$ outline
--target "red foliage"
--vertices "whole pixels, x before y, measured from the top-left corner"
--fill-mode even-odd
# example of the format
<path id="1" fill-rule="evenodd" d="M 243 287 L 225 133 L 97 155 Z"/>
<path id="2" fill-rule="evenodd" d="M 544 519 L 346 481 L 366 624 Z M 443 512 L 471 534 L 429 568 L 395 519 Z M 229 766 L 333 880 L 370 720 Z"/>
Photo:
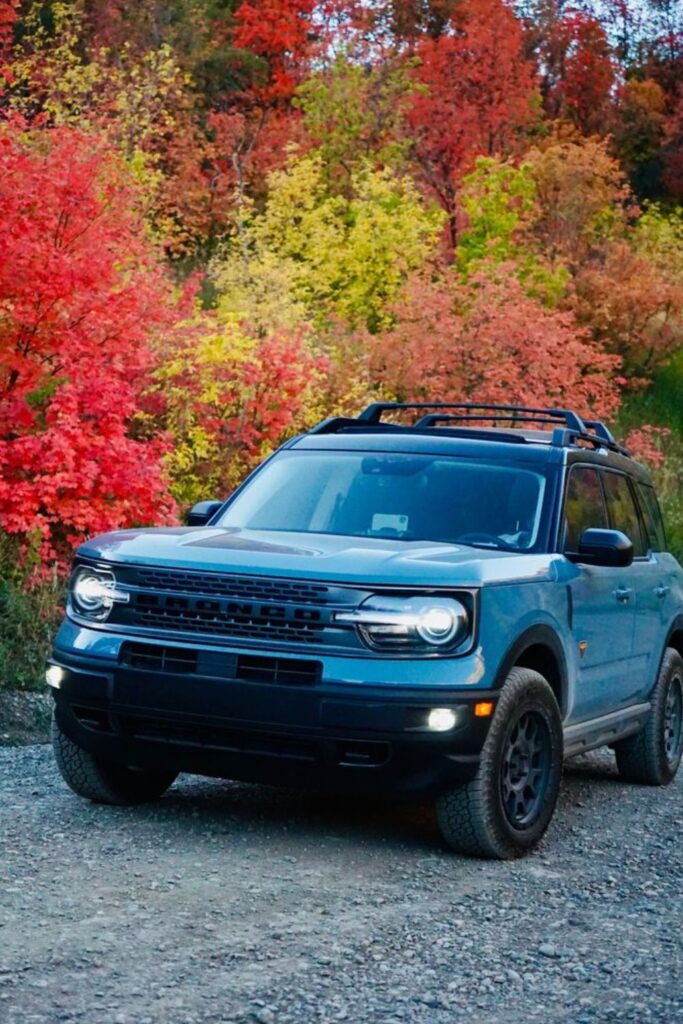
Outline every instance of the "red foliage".
<path id="1" fill-rule="evenodd" d="M 218 357 L 204 357 L 197 338 L 186 332 L 165 348 L 166 368 L 162 364 L 163 392 L 152 392 L 148 399 L 156 404 L 152 410 L 159 425 L 169 422 L 178 442 L 193 445 L 191 436 L 197 426 L 205 436 L 203 451 L 186 470 L 185 484 L 189 475 L 202 483 L 206 493 L 226 494 L 250 470 L 289 436 L 322 416 L 317 408 L 321 389 L 329 369 L 329 358 L 311 352 L 304 329 L 292 333 L 279 332 L 259 340 L 246 356 L 239 343 L 233 352 L 228 348 Z M 208 319 L 199 329 L 208 331 L 217 326 Z"/>
<path id="2" fill-rule="evenodd" d="M 87 533 L 138 523 L 168 520 L 173 510 L 160 464 L 163 443 L 136 439 L 130 434 L 139 392 L 150 364 L 149 334 L 168 327 L 178 315 L 170 288 L 145 239 L 145 229 L 135 210 L 136 196 L 119 161 L 91 137 L 67 128 L 28 132 L 25 125 L 10 121 L 0 126 L 0 366 L 0 529 L 40 543 L 43 558 L 58 558 Z"/>
<path id="3" fill-rule="evenodd" d="M 265 193 L 267 176 L 285 163 L 288 153 L 288 145 L 295 142 L 305 143 L 299 111 L 277 108 L 245 111 L 233 106 L 228 112 L 212 111 L 207 120 L 213 137 L 208 149 L 208 162 L 212 172 L 211 184 L 214 215 L 222 208 L 234 211 L 236 200 L 242 199 L 246 188 L 253 195 L 260 196 Z"/>
<path id="4" fill-rule="evenodd" d="M 571 313 L 548 309 L 524 293 L 518 281 L 511 275 L 498 283 L 485 279 L 472 282 L 466 290 L 433 284 L 418 277 L 411 281 L 401 302 L 393 309 L 398 323 L 390 332 L 363 341 L 371 346 L 371 368 L 374 380 L 402 400 L 428 399 L 437 394 L 442 401 L 472 400 L 491 403 L 517 403 L 529 405 L 567 405 L 584 414 L 607 416 L 615 412 L 619 404 L 618 384 L 613 375 L 620 364 L 620 358 L 602 353 L 592 344 L 588 332 L 578 327 Z"/>
<path id="5" fill-rule="evenodd" d="M 233 39 L 235 46 L 248 50 L 265 60 L 268 66 L 268 79 L 254 90 L 260 98 L 269 102 L 290 98 L 305 72 L 306 58 L 310 52 L 314 38 L 313 14 L 316 6 L 313 0 L 243 0 L 235 12 L 235 27 Z"/>
<path id="6" fill-rule="evenodd" d="M 662 273 L 662 268 L 646 256 L 633 251 L 625 242 L 612 244 L 603 254 L 600 261 L 585 261 L 575 276 L 572 306 L 579 322 L 588 326 L 595 341 L 606 350 L 618 354 L 629 377 L 643 382 L 657 367 L 665 363 L 683 342 L 683 286 L 677 274 Z"/>
<path id="7" fill-rule="evenodd" d="M 414 50 L 421 63 L 414 74 L 425 90 L 416 94 L 408 117 L 416 143 L 417 156 L 425 181 L 449 215 L 451 243 L 455 245 L 457 233 L 457 191 L 463 175 L 469 171 L 478 155 L 506 152 L 514 146 L 516 136 L 534 117 L 535 80 L 532 67 L 523 55 L 522 29 L 511 9 L 501 0 L 477 0 L 468 6 L 467 19 L 456 34 L 422 38 Z"/>
<path id="8" fill-rule="evenodd" d="M 584 133 L 603 132 L 609 127 L 616 67 L 612 60 L 610 47 L 604 28 L 594 16 L 575 11 L 563 18 L 559 28 L 561 45 L 564 52 L 563 74 L 547 98 L 556 114 L 565 115 Z"/>
<path id="9" fill-rule="evenodd" d="M 626 436 L 625 445 L 638 460 L 647 464 L 654 469 L 661 469 L 666 459 L 665 445 L 671 436 L 671 429 L 656 426 L 649 424 L 645 424 L 639 428 L 634 429 Z"/>
<path id="10" fill-rule="evenodd" d="M 2 92 L 4 83 L 11 82 L 11 73 L 5 63 L 8 58 L 13 35 L 14 26 L 18 18 L 19 0 L 0 0 L 0 96 Z"/>

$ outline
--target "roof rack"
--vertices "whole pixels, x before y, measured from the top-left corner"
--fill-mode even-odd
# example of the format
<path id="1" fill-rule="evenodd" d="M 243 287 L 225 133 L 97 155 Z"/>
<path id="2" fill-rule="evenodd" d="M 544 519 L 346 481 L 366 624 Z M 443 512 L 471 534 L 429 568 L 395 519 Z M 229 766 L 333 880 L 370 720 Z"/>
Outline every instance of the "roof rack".
<path id="1" fill-rule="evenodd" d="M 420 402 L 414 403 L 378 402 L 370 405 L 356 418 L 334 417 L 324 421 L 310 432 L 315 434 L 339 432 L 346 429 L 367 431 L 400 430 L 430 431 L 438 425 L 463 425 L 463 436 L 473 437 L 476 433 L 468 424 L 490 421 L 492 425 L 503 423 L 513 424 L 517 428 L 523 424 L 537 425 L 548 424 L 554 427 L 550 435 L 550 444 L 559 447 L 572 447 L 585 443 L 597 448 L 605 448 L 626 456 L 630 455 L 627 449 L 618 444 L 609 429 L 599 420 L 584 420 L 571 410 L 559 408 L 545 408 L 477 403 L 464 403 Z M 419 418 L 414 424 L 408 425 L 388 422 L 382 419 L 382 414 L 400 412 L 407 410 L 432 410 Z M 525 442 L 525 438 L 516 429 L 497 436 L 500 440 Z M 477 436 L 487 436 L 480 431 Z"/>
<path id="2" fill-rule="evenodd" d="M 549 409 L 521 406 L 474 403 L 405 403 L 383 402 L 370 404 L 357 418 L 364 422 L 376 424 L 382 422 L 382 413 L 415 409 L 461 410 L 459 414 L 450 413 L 449 418 L 454 419 L 487 420 L 498 421 L 506 419 L 510 422 L 563 422 L 567 427 L 581 432 L 586 428 L 582 420 L 573 411 L 562 409 Z M 429 421 L 436 414 L 430 414 L 417 422 L 415 426 L 433 425 Z"/>

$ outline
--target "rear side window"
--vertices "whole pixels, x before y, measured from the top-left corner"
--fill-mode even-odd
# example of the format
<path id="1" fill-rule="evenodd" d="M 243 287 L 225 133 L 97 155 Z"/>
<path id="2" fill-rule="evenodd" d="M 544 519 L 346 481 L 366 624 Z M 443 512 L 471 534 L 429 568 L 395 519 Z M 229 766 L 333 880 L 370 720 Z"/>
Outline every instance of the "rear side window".
<path id="1" fill-rule="evenodd" d="M 651 550 L 660 552 L 667 550 L 665 531 L 660 507 L 653 487 L 639 482 L 637 488 L 642 512 Z"/>
<path id="2" fill-rule="evenodd" d="M 639 514 L 628 479 L 623 475 L 612 472 L 604 472 L 603 477 L 609 517 L 612 529 L 618 530 L 624 533 L 633 543 L 635 557 L 642 557 L 646 554 L 647 546 L 643 534 Z"/>
<path id="3" fill-rule="evenodd" d="M 608 528 L 608 518 L 598 472 L 594 469 L 584 466 L 578 466 L 571 469 L 567 486 L 565 504 L 565 552 L 578 553 L 580 538 L 584 531 L 591 528 L 604 529 Z"/>

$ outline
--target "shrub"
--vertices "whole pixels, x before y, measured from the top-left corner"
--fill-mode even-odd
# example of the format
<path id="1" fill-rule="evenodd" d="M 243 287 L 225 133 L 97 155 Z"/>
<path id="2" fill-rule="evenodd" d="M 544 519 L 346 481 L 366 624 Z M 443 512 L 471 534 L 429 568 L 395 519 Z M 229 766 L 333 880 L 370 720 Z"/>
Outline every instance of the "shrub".
<path id="1" fill-rule="evenodd" d="M 60 620 L 64 591 L 64 580 L 55 573 L 46 578 L 29 581 L 0 560 L 0 691 L 5 688 L 38 689 L 43 685 L 45 663 L 55 631 Z"/>

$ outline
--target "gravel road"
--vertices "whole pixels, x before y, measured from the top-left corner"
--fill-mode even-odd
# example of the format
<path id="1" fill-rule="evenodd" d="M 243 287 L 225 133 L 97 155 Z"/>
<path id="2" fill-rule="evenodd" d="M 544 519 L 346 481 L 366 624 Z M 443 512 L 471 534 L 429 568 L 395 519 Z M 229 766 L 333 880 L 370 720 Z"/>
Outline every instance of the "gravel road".
<path id="1" fill-rule="evenodd" d="M 183 776 L 158 805 L 131 810 L 90 805 L 71 795 L 57 775 L 48 746 L 0 749 L 0 1024 L 75 1022 L 86 1024 L 313 1024 L 342 1021 L 352 1024 L 489 1024 L 683 1021 L 683 872 L 680 853 L 683 817 L 683 779 L 664 791 L 621 785 L 608 755 L 594 755 L 568 765 L 558 814 L 538 854 L 510 864 L 469 861 L 443 851 L 428 811 L 304 795 Z"/>

